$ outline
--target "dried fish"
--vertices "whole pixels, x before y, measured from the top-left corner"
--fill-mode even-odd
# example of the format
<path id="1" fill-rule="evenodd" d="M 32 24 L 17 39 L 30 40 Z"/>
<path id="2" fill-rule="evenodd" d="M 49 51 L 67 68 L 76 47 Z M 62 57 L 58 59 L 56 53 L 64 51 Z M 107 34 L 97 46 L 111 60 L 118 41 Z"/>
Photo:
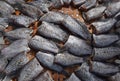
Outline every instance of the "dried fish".
<path id="1" fill-rule="evenodd" d="M 83 55 L 90 55 L 92 52 L 92 47 L 88 45 L 85 41 L 74 36 L 70 35 L 67 41 L 64 46 L 66 49 L 74 55 L 80 56 Z"/>
<path id="2" fill-rule="evenodd" d="M 70 77 L 66 80 L 64 81 L 81 81 L 73 72 Z"/>
<path id="3" fill-rule="evenodd" d="M 70 5 L 70 4 L 72 0 L 62 0 L 64 3 L 64 5 Z"/>
<path id="4" fill-rule="evenodd" d="M 18 78 L 18 81 L 31 81 L 36 77 L 42 72 L 43 68 L 40 64 L 36 58 L 35 58 L 32 60 L 21 70 L 20 75 Z"/>
<path id="5" fill-rule="evenodd" d="M 86 2 L 86 0 L 72 0 L 73 4 L 76 6 L 80 6 Z"/>
<path id="6" fill-rule="evenodd" d="M 30 47 L 34 48 L 33 49 L 45 51 L 56 53 L 58 53 L 58 49 L 59 50 L 55 43 L 51 41 L 49 41 L 49 40 L 37 35 L 35 36 L 31 39 L 29 43 Z"/>
<path id="7" fill-rule="evenodd" d="M 109 76 L 109 81 L 119 81 L 120 79 L 120 73 L 116 73 L 116 74 L 110 77 Z"/>
<path id="8" fill-rule="evenodd" d="M 38 29 L 38 33 L 43 36 L 53 39 L 59 40 L 60 41 L 64 41 L 68 38 L 68 34 L 64 31 L 61 29 L 59 25 L 54 25 L 54 24 L 43 21 L 41 25 L 40 25 Z"/>

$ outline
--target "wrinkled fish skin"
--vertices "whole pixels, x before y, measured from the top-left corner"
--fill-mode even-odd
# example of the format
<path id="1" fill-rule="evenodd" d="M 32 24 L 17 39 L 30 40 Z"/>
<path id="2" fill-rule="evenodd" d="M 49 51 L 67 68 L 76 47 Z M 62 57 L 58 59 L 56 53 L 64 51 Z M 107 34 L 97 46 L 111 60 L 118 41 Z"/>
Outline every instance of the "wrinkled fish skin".
<path id="1" fill-rule="evenodd" d="M 16 5 L 16 7 L 18 3 L 25 3 L 25 0 L 5 0 L 5 1 L 14 6 Z"/>
<path id="2" fill-rule="evenodd" d="M 75 72 L 76 76 L 78 77 L 83 81 L 105 81 L 101 79 L 89 72 L 89 67 L 87 63 L 83 63 L 81 66 L 81 67 L 78 68 Z"/>
<path id="3" fill-rule="evenodd" d="M 97 35 L 93 34 L 93 39 L 96 47 L 104 47 L 109 46 L 119 40 L 119 39 L 118 35 L 105 34 Z"/>
<path id="4" fill-rule="evenodd" d="M 85 33 L 89 31 L 88 30 L 83 28 L 84 27 L 85 27 L 87 26 L 82 24 L 81 26 L 80 22 L 79 22 L 70 16 L 66 16 L 64 20 L 62 22 L 63 25 L 74 34 L 76 34 L 85 39 L 89 39 L 89 37 L 88 33 Z"/>
<path id="5" fill-rule="evenodd" d="M 1 55 L 2 55 L 9 59 L 13 58 L 15 56 L 20 53 L 24 51 L 28 52 L 30 49 L 28 46 L 28 40 L 26 39 L 19 39 L 21 40 L 17 40 L 15 41 L 7 47 L 1 50 Z"/>
<path id="6" fill-rule="evenodd" d="M 26 52 L 23 52 L 21 53 L 12 59 L 5 69 L 5 73 L 8 75 L 12 75 L 26 64 L 29 62 L 29 58 L 27 56 Z"/>
<path id="7" fill-rule="evenodd" d="M 69 5 L 70 4 L 72 0 L 62 0 L 64 3 L 64 5 Z"/>
<path id="8" fill-rule="evenodd" d="M 31 81 L 36 77 L 42 72 L 43 68 L 40 64 L 36 58 L 33 59 L 21 70 L 20 75 L 18 78 L 18 81 Z"/>
<path id="9" fill-rule="evenodd" d="M 21 26 L 25 27 L 29 27 L 29 25 L 35 21 L 35 20 L 27 16 L 22 15 L 16 16 L 17 15 L 12 15 L 9 19 L 8 23 L 9 21 L 9 23 Z"/>
<path id="10" fill-rule="evenodd" d="M 61 41 L 65 41 L 68 37 L 67 33 L 61 29 L 59 25 L 54 25 L 54 24 L 43 21 L 41 25 L 39 26 L 38 31 L 39 34 L 49 38 L 54 39 Z"/>
<path id="11" fill-rule="evenodd" d="M 120 71 L 119 69 L 120 68 L 114 65 L 100 62 L 94 62 L 96 61 L 92 62 L 92 68 L 91 72 L 92 72 L 98 75 L 103 76 L 110 76 Z"/>
<path id="12" fill-rule="evenodd" d="M 46 72 L 42 74 L 35 79 L 35 81 L 54 81 L 51 76 L 51 75 L 49 71 L 46 71 Z"/>
<path id="13" fill-rule="evenodd" d="M 103 12 L 105 11 L 106 7 L 105 6 L 101 6 L 99 7 L 93 8 L 86 12 L 84 15 L 85 18 L 83 18 L 87 21 L 88 21 L 99 18 L 103 16 Z"/>
<path id="14" fill-rule="evenodd" d="M 37 60 L 38 59 L 40 63 L 49 68 L 50 67 L 53 65 L 54 59 L 54 55 L 50 54 L 51 53 L 47 53 L 41 52 L 39 51 L 36 55 Z"/>
<path id="15" fill-rule="evenodd" d="M 85 41 L 74 36 L 70 35 L 67 41 L 64 46 L 66 49 L 74 55 L 80 56 L 83 55 L 87 55 L 91 54 L 92 50 L 91 46 L 88 45 Z"/>
<path id="16" fill-rule="evenodd" d="M 116 73 L 116 74 L 110 77 L 109 76 L 109 81 L 119 81 L 120 79 L 120 73 Z"/>
<path id="17" fill-rule="evenodd" d="M 59 8 L 63 6 L 64 4 L 63 0 L 51 0 L 54 8 Z"/>
<path id="18" fill-rule="evenodd" d="M 72 54 L 66 53 L 60 53 L 56 55 L 55 58 L 54 62 L 61 65 L 65 66 L 69 66 L 77 64 L 81 64 L 83 62 L 83 58 L 71 55 Z"/>
<path id="19" fill-rule="evenodd" d="M 103 48 L 94 48 L 95 54 L 93 58 L 95 60 L 100 61 L 104 61 L 112 58 L 118 55 L 120 55 L 120 48 L 118 47 L 107 47 Z"/>
<path id="20" fill-rule="evenodd" d="M 33 30 L 29 28 L 20 28 L 13 30 L 5 33 L 5 36 L 12 39 L 26 39 L 24 38 L 29 39 L 31 38 L 31 33 L 32 35 Z M 22 31 L 22 32 L 21 33 L 21 31 Z"/>
<path id="21" fill-rule="evenodd" d="M 81 81 L 73 72 L 70 77 L 64 81 Z"/>
<path id="22" fill-rule="evenodd" d="M 98 21 L 92 23 L 92 26 L 95 27 L 96 32 L 94 33 L 98 34 L 105 33 L 109 31 L 114 25 L 116 22 L 116 20 L 114 19 L 107 19 Z"/>
<path id="23" fill-rule="evenodd" d="M 51 1 L 45 0 L 34 0 L 36 1 L 29 2 L 27 3 L 34 6 L 41 10 L 41 11 L 45 13 L 48 12 L 49 12 L 49 7 L 53 6 L 52 5 Z"/>
<path id="24" fill-rule="evenodd" d="M 105 12 L 106 16 L 109 17 L 114 16 L 118 11 L 119 13 L 120 7 L 120 1 L 113 3 L 108 5 L 108 6 Z"/>
<path id="25" fill-rule="evenodd" d="M 1 72 L 4 71 L 5 67 L 7 66 L 8 62 L 6 58 L 4 56 L 0 55 L 0 74 L 1 76 Z"/>
<path id="26" fill-rule="evenodd" d="M 43 15 L 40 19 L 40 21 L 44 21 L 54 23 L 60 24 L 64 19 L 64 17 L 65 15 L 59 12 L 53 12 L 51 11 Z"/>
<path id="27" fill-rule="evenodd" d="M 1 16 L 0 21 L 0 25 L 5 27 L 2 29 L 6 29 L 4 28 L 8 27 L 8 18 L 2 18 Z M 0 30 L 1 32 L 1 28 L 0 26 Z"/>
<path id="28" fill-rule="evenodd" d="M 82 6 L 81 4 L 80 9 L 85 11 L 90 9 L 91 8 L 96 6 L 97 0 L 86 0 L 86 1 Z"/>
<path id="29" fill-rule="evenodd" d="M 10 6 L 10 5 L 3 1 L 0 1 L 0 17 L 8 17 L 9 16 L 15 11 L 13 7 Z"/>
<path id="30" fill-rule="evenodd" d="M 79 6 L 85 3 L 87 1 L 85 0 L 72 0 L 72 1 L 75 6 Z"/>
<path id="31" fill-rule="evenodd" d="M 46 51 L 56 53 L 58 53 L 58 49 L 59 50 L 55 43 L 44 38 L 40 36 L 35 35 L 37 36 L 35 36 L 31 39 L 29 43 L 30 47 L 34 48 L 33 49 Z"/>
<path id="32" fill-rule="evenodd" d="M 27 4 L 21 4 L 19 10 L 24 14 L 30 17 L 35 19 L 36 20 L 41 17 L 39 16 L 42 16 L 43 12 L 41 10 L 34 6 Z"/>

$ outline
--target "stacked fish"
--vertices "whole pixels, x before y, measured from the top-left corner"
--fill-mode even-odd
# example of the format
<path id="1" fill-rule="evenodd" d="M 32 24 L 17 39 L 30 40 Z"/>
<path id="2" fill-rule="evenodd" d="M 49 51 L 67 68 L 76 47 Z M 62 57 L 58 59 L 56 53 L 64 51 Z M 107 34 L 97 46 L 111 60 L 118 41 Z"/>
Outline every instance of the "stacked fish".
<path id="1" fill-rule="evenodd" d="M 54 71 L 60 73 L 68 77 L 63 81 L 120 81 L 120 0 L 35 0 L 26 2 L 23 0 L 0 0 L 0 81 L 11 81 L 11 79 L 15 78 L 19 81 L 55 81 L 51 76 L 50 72 L 48 70 Z M 52 8 L 60 8 L 66 5 L 73 5 L 80 10 L 85 21 L 85 23 L 78 20 L 72 17 L 67 14 L 60 12 L 51 11 Z M 37 31 L 33 36 L 34 30 L 30 27 L 36 20 L 40 24 L 37 29 Z M 67 67 L 71 67 L 75 66 L 76 64 L 78 67 L 73 73 L 69 73 L 64 69 Z M 31 59 L 28 57 L 30 50 L 35 50 L 35 57 Z M 86 22 L 90 24 L 90 28 L 93 30 L 91 34 L 88 29 Z M 9 26 L 13 26 L 13 30 L 9 31 L 5 31 Z M 13 14 L 18 10 L 21 14 L 17 15 Z M 9 46 L 4 41 L 5 39 L 9 40 Z"/>

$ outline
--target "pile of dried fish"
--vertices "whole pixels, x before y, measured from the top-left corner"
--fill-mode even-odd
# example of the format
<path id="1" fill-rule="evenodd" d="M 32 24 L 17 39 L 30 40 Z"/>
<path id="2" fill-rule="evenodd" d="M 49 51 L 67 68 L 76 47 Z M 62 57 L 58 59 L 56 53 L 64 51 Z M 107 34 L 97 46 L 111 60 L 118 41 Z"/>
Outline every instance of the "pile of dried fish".
<path id="1" fill-rule="evenodd" d="M 49 70 L 65 75 L 67 78 L 63 81 L 120 81 L 120 0 L 34 0 L 30 1 L 20 0 L 0 0 L 0 81 L 11 81 L 14 77 L 18 81 L 56 81 L 52 77 Z M 70 5 L 74 6 L 82 12 L 82 16 L 85 22 L 81 22 L 69 15 L 58 11 L 53 11 L 50 9 L 56 8 L 60 8 L 64 6 L 68 6 Z M 69 73 L 65 68 L 70 68 L 75 66 L 78 66 L 73 73 Z M 34 51 L 36 53 L 34 55 L 30 54 L 31 51 Z M 89 30 L 90 27 L 93 31 L 91 33 Z M 87 24 L 89 23 L 89 29 Z M 9 27 L 13 28 L 9 30 Z"/>

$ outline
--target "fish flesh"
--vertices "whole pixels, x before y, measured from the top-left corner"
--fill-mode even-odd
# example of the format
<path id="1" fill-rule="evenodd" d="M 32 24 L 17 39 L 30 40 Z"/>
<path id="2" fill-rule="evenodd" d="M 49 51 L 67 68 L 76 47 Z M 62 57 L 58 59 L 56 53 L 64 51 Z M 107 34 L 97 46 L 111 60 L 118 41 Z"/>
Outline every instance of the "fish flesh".
<path id="1" fill-rule="evenodd" d="M 39 27 L 37 32 L 39 32 L 37 33 L 41 35 L 49 38 L 58 40 L 63 42 L 67 40 L 68 36 L 68 34 L 64 31 L 61 29 L 59 25 L 54 25 L 54 24 L 43 21 L 41 25 Z"/>
<path id="2" fill-rule="evenodd" d="M 26 39 L 19 39 L 21 40 L 17 40 L 13 42 L 13 43 L 1 50 L 1 55 L 5 56 L 7 59 L 10 59 L 22 52 L 24 51 L 28 52 L 30 49 L 28 46 L 28 40 Z"/>
<path id="3" fill-rule="evenodd" d="M 94 48 L 95 53 L 93 59 L 99 61 L 104 61 L 112 58 L 118 55 L 120 55 L 120 48 L 119 47 L 115 47 L 109 46 L 111 47 L 99 48 Z"/>
<path id="4" fill-rule="evenodd" d="M 58 53 L 59 49 L 58 48 L 54 42 L 50 41 L 49 40 L 37 35 L 35 36 L 31 39 L 29 43 L 30 47 L 31 47 L 36 50 L 48 51 L 49 52 Z"/>
<path id="5" fill-rule="evenodd" d="M 40 74 L 43 70 L 43 68 L 40 64 L 36 58 L 33 59 L 26 65 L 25 66 L 21 71 L 19 77 L 18 76 L 18 81 L 31 81 Z"/>
<path id="6" fill-rule="evenodd" d="M 98 47 L 104 47 L 109 46 L 119 40 L 119 39 L 118 35 L 110 34 L 105 34 L 97 35 L 93 34 L 93 38 L 95 46 Z"/>
<path id="7" fill-rule="evenodd" d="M 55 58 L 54 62 L 63 66 L 71 66 L 76 64 L 80 64 L 83 63 L 83 58 L 82 57 L 78 57 L 68 53 L 58 53 L 55 57 Z"/>
<path id="8" fill-rule="evenodd" d="M 66 50 L 67 50 L 74 55 L 80 56 L 83 55 L 90 55 L 92 52 L 92 47 L 86 43 L 87 42 L 79 38 L 72 35 L 70 35 L 67 41 L 64 46 Z"/>

